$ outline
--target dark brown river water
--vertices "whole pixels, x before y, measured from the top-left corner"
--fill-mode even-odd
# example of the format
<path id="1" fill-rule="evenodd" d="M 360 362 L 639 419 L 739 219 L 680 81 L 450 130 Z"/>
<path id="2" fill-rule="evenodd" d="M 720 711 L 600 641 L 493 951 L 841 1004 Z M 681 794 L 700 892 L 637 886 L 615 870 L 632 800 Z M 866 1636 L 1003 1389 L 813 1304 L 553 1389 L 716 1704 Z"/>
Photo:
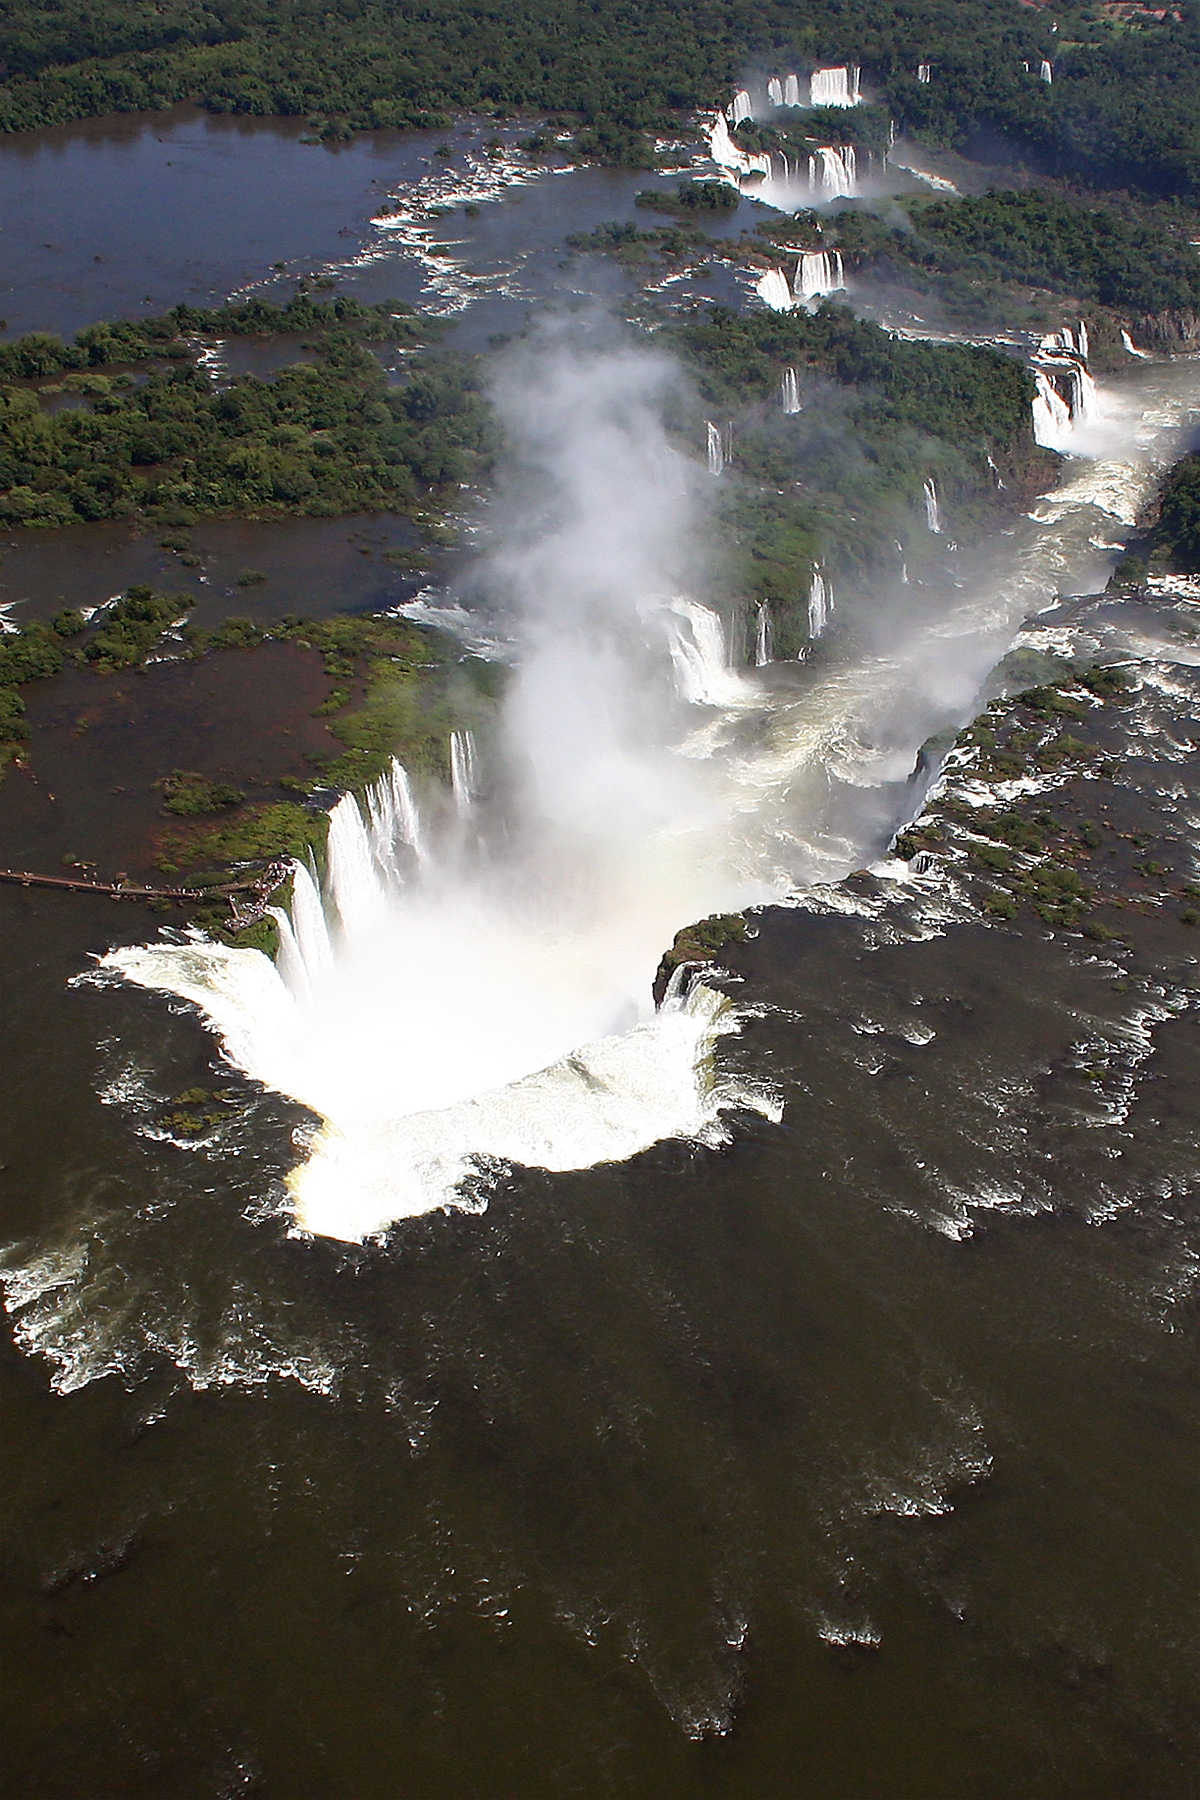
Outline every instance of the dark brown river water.
<path id="1" fill-rule="evenodd" d="M 1149 916 L 1126 950 L 974 918 L 944 887 L 865 881 L 760 914 L 755 938 L 726 957 L 743 1025 L 721 1059 L 782 1091 L 782 1122 L 740 1115 L 723 1150 L 667 1142 L 627 1163 L 567 1175 L 511 1170 L 480 1212 L 432 1213 L 364 1247 L 292 1235 L 282 1193 L 301 1110 L 233 1074 L 190 1009 L 133 988 L 72 985 L 108 947 L 152 938 L 159 921 L 104 900 L 3 887 L 7 1328 L 0 1363 L 9 1447 L 3 1588 L 9 1790 L 16 1800 L 115 1795 L 161 1800 L 596 1800 L 647 1795 L 735 1800 L 1182 1800 L 1195 1794 L 1195 1632 L 1196 940 L 1175 913 Z M 284 256 L 333 259 L 381 151 L 372 141 L 331 159 L 282 132 L 190 120 L 89 127 L 0 150 L 0 187 L 65 169 L 60 188 L 28 186 L 29 219 L 103 190 L 117 196 L 87 242 L 57 221 L 80 277 L 85 249 L 141 254 L 129 220 L 144 210 L 162 304 L 252 279 Z M 78 738 L 86 692 L 47 689 L 47 752 L 3 790 L 4 855 L 129 857 L 151 827 L 150 762 L 223 772 L 223 744 L 255 707 L 204 662 L 116 680 Z M 178 575 L 214 612 L 324 610 L 391 602 L 412 592 L 378 555 L 404 535 L 382 522 L 196 527 L 205 562 Z M 1120 763 L 1128 829 L 1170 829 L 1193 868 L 1198 792 L 1195 657 L 1172 638 L 1167 604 L 1113 629 L 1141 682 Z M 108 526 L 12 546 L 0 571 L 19 613 L 96 600 L 175 565 L 153 540 Z M 177 251 L 155 222 L 198 191 L 167 178 L 163 130 L 260 210 L 215 256 L 195 215 Z M 51 317 L 49 263 L 34 263 L 21 322 L 59 325 L 113 310 L 131 284 L 80 289 Z M 253 729 L 321 731 L 286 645 Z M 168 1125 L 177 1096 L 198 1086 L 223 1092 L 221 1125 L 184 1148 Z M 245 563 L 268 573 L 266 588 L 234 589 Z M 300 218 L 273 204 L 308 182 Z M 119 158 L 154 174 L 147 200 Z M 561 198 L 558 232 L 582 226 Z"/>

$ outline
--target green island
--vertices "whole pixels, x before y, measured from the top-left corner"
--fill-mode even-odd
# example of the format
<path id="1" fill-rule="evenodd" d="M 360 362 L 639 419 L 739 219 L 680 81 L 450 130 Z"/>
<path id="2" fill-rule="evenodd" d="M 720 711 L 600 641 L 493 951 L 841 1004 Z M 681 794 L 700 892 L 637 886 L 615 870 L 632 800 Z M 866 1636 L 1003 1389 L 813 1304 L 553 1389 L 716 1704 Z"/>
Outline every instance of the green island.
<path id="1" fill-rule="evenodd" d="M 248 517 L 292 513 L 333 516 L 353 511 L 425 509 L 486 466 L 492 443 L 474 364 L 428 352 L 408 358 L 403 381 L 395 387 L 366 344 L 387 341 L 411 352 L 425 337 L 406 309 L 339 299 L 323 305 L 301 296 L 281 308 L 258 302 L 209 310 L 179 307 L 163 319 L 87 327 L 70 346 L 42 333 L 0 347 L 0 524 L 54 526 L 82 521 L 142 516 L 174 524 L 234 512 Z M 300 334 L 310 355 L 267 380 L 246 374 L 218 387 L 198 364 L 204 344 L 225 335 L 270 337 Z"/>
<path id="2" fill-rule="evenodd" d="M 1149 552 L 1159 557 L 1171 572 L 1182 574 L 1200 574 L 1200 454 L 1191 454 L 1183 459 L 1170 471 L 1161 488 L 1157 505 L 1158 518 L 1150 534 Z"/>
<path id="3" fill-rule="evenodd" d="M 1122 325 L 1171 347 L 1187 349 L 1194 338 L 1200 306 L 1200 260 L 1177 219 L 1142 207 L 1100 203 L 1094 197 L 1041 188 L 1001 190 L 951 200 L 851 201 L 823 216 L 807 213 L 757 226 L 755 240 L 788 251 L 818 246 L 841 251 L 855 277 L 897 284 L 938 297 L 953 318 L 993 327 L 1055 323 L 1068 310 L 1088 312 L 1094 351 L 1103 358 L 1122 353 L 1118 334 Z M 1052 312 L 1046 308 L 1049 297 L 1063 304 Z"/>

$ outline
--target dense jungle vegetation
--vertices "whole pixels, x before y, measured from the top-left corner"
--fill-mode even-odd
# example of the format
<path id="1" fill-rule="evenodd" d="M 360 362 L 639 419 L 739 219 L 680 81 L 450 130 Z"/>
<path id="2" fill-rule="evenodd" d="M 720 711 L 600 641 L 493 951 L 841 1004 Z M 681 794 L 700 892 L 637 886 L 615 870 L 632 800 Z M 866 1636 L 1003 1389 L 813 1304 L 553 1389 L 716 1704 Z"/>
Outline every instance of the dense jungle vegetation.
<path id="1" fill-rule="evenodd" d="M 1009 450 L 1029 437 L 1033 379 L 1021 365 L 991 349 L 904 341 L 828 301 L 815 312 L 737 314 L 718 307 L 668 328 L 666 334 L 698 370 L 703 397 L 718 407 L 739 408 L 777 393 L 782 369 L 789 366 L 861 391 L 853 400 L 848 418 L 876 439 L 890 430 L 917 429 L 966 451 Z"/>
<path id="2" fill-rule="evenodd" d="M 847 207 L 827 228 L 828 241 L 863 258 L 880 259 L 902 277 L 906 266 L 927 272 L 1023 283 L 1131 313 L 1200 309 L 1200 260 L 1193 247 L 1158 225 L 1125 218 L 1110 208 L 1075 204 L 1039 190 L 1013 190 L 947 201 L 905 201 L 903 222 L 892 205 L 883 216 L 860 206 Z M 812 242 L 801 221 L 770 228 L 772 239 Z"/>
<path id="3" fill-rule="evenodd" d="M 903 126 L 937 142 L 1002 156 L 1010 146 L 1080 180 L 1200 199 L 1200 5 L 1180 0 L 1179 16 L 1128 27 L 1075 0 L 1049 13 L 1003 0 L 886 0 L 868 10 L 827 0 L 649 0 L 633 9 L 621 0 L 487 0 L 439 0 L 436 8 L 400 0 L 99 0 L 3 0 L 0 12 L 0 128 L 14 130 L 111 112 L 153 109 L 191 98 L 216 111 L 314 117 L 316 128 L 335 138 L 359 127 L 431 125 L 453 109 L 560 113 L 586 126 L 584 148 L 612 160 L 645 157 L 640 133 L 677 123 L 678 109 L 717 104 L 751 66 L 805 69 L 824 62 L 858 61 L 870 88 Z M 1053 87 L 1037 79 L 1042 57 L 1054 62 Z M 915 81 L 919 61 L 934 65 L 929 84 Z"/>
<path id="4" fill-rule="evenodd" d="M 180 305 L 162 317 L 101 323 L 81 330 L 69 346 L 54 334 L 35 332 L 0 347 L 0 379 L 35 378 L 69 372 L 143 362 L 155 358 L 188 359 L 194 352 L 189 340 L 198 337 L 289 335 L 324 332 L 333 327 L 344 328 L 360 341 L 387 341 L 412 346 L 424 343 L 436 328 L 428 320 L 418 321 L 411 307 L 398 301 L 366 306 L 347 296 L 323 303 L 300 291 L 281 307 L 259 299 L 208 308 Z"/>
<path id="5" fill-rule="evenodd" d="M 480 471 L 490 457 L 492 428 L 474 363 L 429 353 L 410 361 L 404 385 L 394 387 L 361 338 L 412 341 L 415 326 L 389 310 L 340 301 L 321 308 L 302 298 L 283 309 L 255 304 L 204 311 L 182 307 L 162 319 L 87 328 L 71 346 L 39 333 L 0 349 L 0 522 L 45 527 L 140 515 L 178 522 L 218 513 L 334 515 L 363 510 L 407 510 Z M 316 361 L 295 363 L 268 381 L 247 374 L 219 388 L 198 364 L 183 334 L 294 329 L 320 327 L 307 344 Z M 139 374 L 102 372 L 122 363 L 148 364 Z M 64 372 L 63 381 L 34 389 L 29 379 Z"/>
<path id="6" fill-rule="evenodd" d="M 1165 482 L 1160 497 L 1160 517 L 1152 539 L 1154 547 L 1165 559 L 1169 568 L 1180 573 L 1200 574 L 1200 454 L 1192 454 L 1174 466 Z"/>

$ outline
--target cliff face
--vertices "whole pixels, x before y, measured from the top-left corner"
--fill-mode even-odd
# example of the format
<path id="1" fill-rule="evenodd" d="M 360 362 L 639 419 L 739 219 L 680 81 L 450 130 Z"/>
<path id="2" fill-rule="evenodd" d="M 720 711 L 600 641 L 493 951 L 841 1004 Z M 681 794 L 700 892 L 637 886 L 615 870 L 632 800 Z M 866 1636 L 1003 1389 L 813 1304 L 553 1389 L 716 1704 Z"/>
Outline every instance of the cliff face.
<path id="1" fill-rule="evenodd" d="M 1131 326 L 1131 333 L 1135 342 L 1142 346 L 1188 353 L 1200 352 L 1200 311 L 1185 309 L 1148 314 L 1134 320 Z"/>

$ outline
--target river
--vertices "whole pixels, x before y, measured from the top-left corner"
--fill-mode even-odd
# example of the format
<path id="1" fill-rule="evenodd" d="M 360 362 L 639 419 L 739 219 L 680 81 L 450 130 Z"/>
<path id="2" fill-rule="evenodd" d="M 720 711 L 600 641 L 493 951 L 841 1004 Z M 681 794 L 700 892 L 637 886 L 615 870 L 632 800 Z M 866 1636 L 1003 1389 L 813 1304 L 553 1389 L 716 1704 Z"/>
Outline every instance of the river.
<path id="1" fill-rule="evenodd" d="M 909 781 L 921 742 L 961 720 L 1023 624 L 1030 649 L 1097 646 L 1135 659 L 1139 683 L 1121 763 L 1126 829 L 1195 838 L 1195 657 L 1179 606 L 1049 608 L 1100 584 L 1135 511 L 1200 405 L 1195 364 L 1153 364 L 1109 387 L 1109 434 L 1008 535 L 981 546 L 938 545 L 924 585 L 871 596 L 811 664 L 731 670 L 679 596 L 707 490 L 656 438 L 662 374 L 618 340 L 572 342 L 510 365 L 507 413 L 548 526 L 491 525 L 477 574 L 520 654 L 507 738 L 450 809 L 424 794 L 426 865 L 380 896 L 379 871 L 418 835 L 393 820 L 372 866 L 347 814 L 341 897 L 352 954 L 309 1034 L 325 1062 L 296 1069 L 266 1029 L 268 970 L 153 943 L 153 921 L 80 897 L 4 889 L 8 1132 L 6 1411 L 20 1460 L 8 1491 L 13 1793 L 26 1800 L 109 1791 L 180 1797 L 751 1795 L 1184 1800 L 1190 1683 L 1187 1303 L 1196 1264 L 1194 939 L 1171 918 L 1127 955 L 1036 931 L 1007 934 L 886 858 L 888 838 L 920 800 Z M 439 276 L 427 242 L 388 251 L 368 229 L 370 181 L 438 179 L 430 146 L 371 140 L 332 154 L 272 130 L 183 118 L 76 130 L 0 151 L 4 171 L 69 155 L 72 187 L 99 192 L 125 155 L 177 197 L 159 133 L 217 190 L 234 170 L 258 216 L 210 262 L 200 229 L 193 289 L 166 239 L 153 304 L 256 283 L 289 258 L 362 285 L 400 279 L 479 340 L 554 291 L 607 280 L 559 271 L 561 235 L 630 212 L 639 176 L 548 174 L 480 204 L 489 253 Z M 698 912 L 765 903 L 713 988 L 729 1011 L 649 1016 L 656 954 Z M 409 596 L 378 569 L 339 589 L 371 525 L 275 524 L 281 580 L 316 534 L 327 559 L 308 584 L 327 609 Z M 30 609 L 84 593 L 91 544 L 152 567 L 145 541 L 107 529 L 9 553 Z M 43 263 L 11 315 L 66 328 L 115 304 L 78 252 L 76 311 L 48 317 Z M 492 1112 L 411 1144 L 405 1122 L 485 1091 Z M 356 1152 L 313 1191 L 315 1104 Z M 220 1121 L 196 1140 L 171 1130 L 179 1095 L 204 1088 Z M 586 1135 L 616 1093 L 640 1108 L 622 1146 Z M 317 169 L 311 215 L 270 204 Z M 99 787 L 76 814 L 105 819 Z M 551 1088 L 520 1089 L 548 1061 Z"/>

